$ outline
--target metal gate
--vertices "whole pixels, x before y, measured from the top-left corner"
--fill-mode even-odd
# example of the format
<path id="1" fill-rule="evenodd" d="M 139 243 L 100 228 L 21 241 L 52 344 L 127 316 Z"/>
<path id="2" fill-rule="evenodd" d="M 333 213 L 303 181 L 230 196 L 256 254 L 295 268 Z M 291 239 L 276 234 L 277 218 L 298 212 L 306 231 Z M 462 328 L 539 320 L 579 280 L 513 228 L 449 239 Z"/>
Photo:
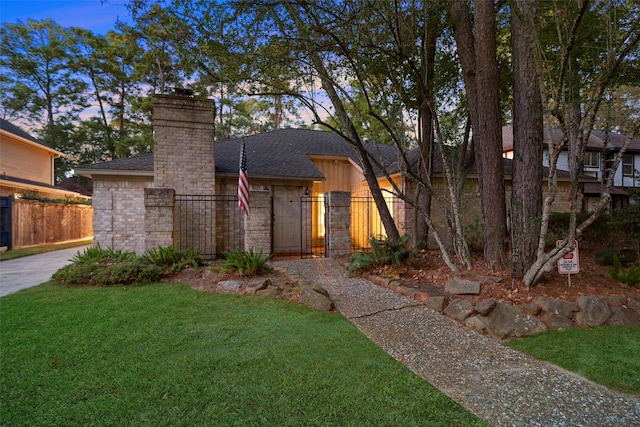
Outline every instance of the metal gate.
<path id="1" fill-rule="evenodd" d="M 207 260 L 211 260 L 221 257 L 224 251 L 234 251 L 238 248 L 244 248 L 244 216 L 238 206 L 237 195 L 175 195 L 174 222 L 174 244 L 180 251 L 189 248 L 199 249 Z"/>
<path id="2" fill-rule="evenodd" d="M 301 196 L 301 258 L 324 257 L 326 253 L 325 240 L 325 209 L 324 196 Z"/>
<path id="3" fill-rule="evenodd" d="M 382 238 L 386 238 L 386 233 L 376 206 L 375 202 L 371 196 L 363 197 L 352 197 L 350 208 L 351 218 L 350 225 L 351 243 L 350 252 L 353 253 L 360 250 L 369 251 L 371 246 L 370 241 L 370 237 Z"/>
<path id="4" fill-rule="evenodd" d="M 9 251 L 12 247 L 12 205 L 13 197 L 0 197 L 0 247 L 4 247 L 6 246 Z"/>

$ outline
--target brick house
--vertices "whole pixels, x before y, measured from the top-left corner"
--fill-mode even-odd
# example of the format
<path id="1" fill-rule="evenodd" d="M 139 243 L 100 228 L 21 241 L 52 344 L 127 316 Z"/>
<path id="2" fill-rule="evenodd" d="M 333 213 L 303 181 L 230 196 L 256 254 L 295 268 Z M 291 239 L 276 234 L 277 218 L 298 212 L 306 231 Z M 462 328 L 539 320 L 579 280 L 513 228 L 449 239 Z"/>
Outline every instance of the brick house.
<path id="1" fill-rule="evenodd" d="M 326 250 L 336 254 L 347 254 L 351 244 L 363 246 L 371 235 L 384 234 L 376 210 L 372 208 L 368 190 L 355 150 L 336 133 L 298 129 L 284 129 L 239 139 L 214 142 L 214 106 L 211 102 L 173 95 L 154 97 L 154 153 L 75 168 L 77 174 L 93 179 L 94 240 L 102 246 L 143 252 L 149 248 L 173 244 L 180 248 L 197 247 L 210 259 L 224 251 L 251 247 L 275 254 L 314 254 Z M 241 142 L 245 142 L 251 201 L 249 218 L 238 208 L 236 196 Z M 401 232 L 411 232 L 412 210 L 406 209 L 392 196 L 386 197 Z M 383 163 L 390 164 L 398 159 L 395 147 L 377 145 L 375 150 Z M 349 218 L 350 205 L 361 198 L 359 209 L 365 217 L 356 223 Z M 339 229 L 327 238 L 330 221 L 341 221 Z M 346 241 L 338 244 L 329 245 L 330 239 L 341 234 Z M 330 202 L 341 204 L 341 210 L 334 205 L 330 214 L 327 210 Z M 345 211 L 346 218 L 339 219 L 338 211 Z M 351 235 L 360 237 L 352 243 Z"/>
<path id="2" fill-rule="evenodd" d="M 384 236 L 378 213 L 373 203 L 355 150 L 337 133 L 299 129 L 283 129 L 233 140 L 214 141 L 214 104 L 184 96 L 154 96 L 154 153 L 75 168 L 76 173 L 93 179 L 94 240 L 104 247 L 131 250 L 141 253 L 150 248 L 173 244 L 181 249 L 197 247 L 210 259 L 237 248 L 252 248 L 274 254 L 340 256 L 368 245 L 369 236 Z M 379 162 L 389 166 L 391 177 L 405 194 L 413 195 L 416 187 L 402 172 L 396 147 L 366 142 L 366 147 Z M 461 209 L 463 224 L 473 224 L 481 219 L 477 174 L 473 170 L 467 176 Z M 413 236 L 417 219 L 415 209 L 388 193 L 385 198 L 400 232 Z M 238 208 L 236 196 L 241 142 L 245 143 L 251 202 L 249 218 Z M 437 155 L 432 166 L 434 190 L 444 198 L 448 195 L 440 163 Z M 445 216 L 434 206 L 431 219 L 444 234 Z M 387 178 L 378 170 L 380 187 L 390 189 Z M 505 159 L 507 189 L 510 177 L 510 162 Z M 560 173 L 560 193 L 568 186 L 561 183 L 569 177 Z M 410 155 L 411 166 L 417 162 L 417 150 Z M 554 210 L 566 210 L 561 201 Z M 567 199 L 559 194 L 557 200 Z"/>

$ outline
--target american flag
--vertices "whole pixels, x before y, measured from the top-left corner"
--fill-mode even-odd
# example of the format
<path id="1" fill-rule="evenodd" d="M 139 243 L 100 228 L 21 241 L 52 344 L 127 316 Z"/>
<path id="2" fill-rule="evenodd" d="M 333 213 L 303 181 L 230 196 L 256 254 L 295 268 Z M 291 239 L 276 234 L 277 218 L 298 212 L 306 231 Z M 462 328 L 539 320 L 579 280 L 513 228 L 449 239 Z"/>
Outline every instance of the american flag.
<path id="1" fill-rule="evenodd" d="M 239 168 L 238 195 L 238 205 L 240 209 L 244 210 L 245 214 L 249 217 L 249 194 L 248 177 L 246 165 L 246 158 L 245 145 L 243 140 L 241 150 Z"/>

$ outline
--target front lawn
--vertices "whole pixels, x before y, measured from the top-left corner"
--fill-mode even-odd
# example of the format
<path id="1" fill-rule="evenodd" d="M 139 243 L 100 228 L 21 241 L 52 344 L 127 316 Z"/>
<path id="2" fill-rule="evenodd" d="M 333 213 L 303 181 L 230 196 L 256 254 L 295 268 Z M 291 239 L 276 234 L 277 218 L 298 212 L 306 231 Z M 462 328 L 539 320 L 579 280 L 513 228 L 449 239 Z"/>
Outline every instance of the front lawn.
<path id="1" fill-rule="evenodd" d="M 459 405 L 402 366 L 371 342 L 342 316 L 319 312 L 289 302 L 267 298 L 201 293 L 183 285 L 165 283 L 120 287 L 66 287 L 49 283 L 1 298 L 0 374 L 0 425 L 300 425 L 354 426 L 371 425 L 486 425 Z"/>
<path id="2" fill-rule="evenodd" d="M 566 369 L 607 387 L 632 394 L 640 395 L 640 326 L 627 326 L 625 327 L 607 327 L 559 330 L 553 330 L 509 342 L 510 346 L 544 360 L 549 361 Z"/>

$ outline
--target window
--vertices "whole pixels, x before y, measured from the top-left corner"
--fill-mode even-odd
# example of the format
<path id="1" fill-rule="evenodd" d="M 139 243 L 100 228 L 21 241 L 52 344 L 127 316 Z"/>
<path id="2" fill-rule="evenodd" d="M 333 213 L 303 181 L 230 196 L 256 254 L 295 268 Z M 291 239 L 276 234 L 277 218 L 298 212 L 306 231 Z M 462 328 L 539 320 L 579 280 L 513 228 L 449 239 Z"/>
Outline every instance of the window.
<path id="1" fill-rule="evenodd" d="M 634 174 L 634 156 L 631 154 L 623 154 L 622 159 L 622 170 L 623 176 L 633 176 Z"/>
<path id="2" fill-rule="evenodd" d="M 586 152 L 584 156 L 584 167 L 589 168 L 598 168 L 599 166 L 599 153 L 597 152 L 589 151 L 591 152 Z"/>

